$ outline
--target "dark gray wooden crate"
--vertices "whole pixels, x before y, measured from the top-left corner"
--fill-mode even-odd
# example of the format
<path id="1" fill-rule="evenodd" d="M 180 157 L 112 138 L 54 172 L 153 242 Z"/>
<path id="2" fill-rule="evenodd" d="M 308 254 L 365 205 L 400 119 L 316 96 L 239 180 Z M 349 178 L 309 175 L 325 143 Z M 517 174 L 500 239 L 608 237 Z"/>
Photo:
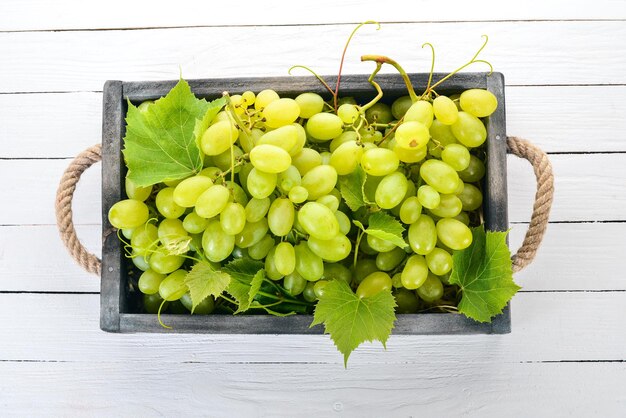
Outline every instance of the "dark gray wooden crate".
<path id="1" fill-rule="evenodd" d="M 267 315 L 162 315 L 164 322 L 172 326 L 171 330 L 160 327 L 156 315 L 140 313 L 137 302 L 137 291 L 130 284 L 122 246 L 107 217 L 109 208 L 123 197 L 124 176 L 126 171 L 121 152 L 125 128 L 127 100 L 136 103 L 165 96 L 177 81 L 126 82 L 108 81 L 104 85 L 102 159 L 102 214 L 103 236 L 101 290 L 101 329 L 112 332 L 159 332 L 265 334 L 322 334 L 323 326 L 308 328 L 313 318 L 309 315 L 300 315 L 281 318 Z M 437 92 L 450 94 L 470 88 L 486 88 L 498 96 L 499 108 L 487 120 L 487 172 L 484 182 L 484 216 L 486 229 L 501 231 L 508 230 L 504 79 L 501 73 L 461 73 L 446 81 Z M 458 314 L 435 313 L 398 315 L 393 334 L 502 334 L 510 332 L 510 307 L 490 323 L 479 323 Z M 225 91 L 235 94 L 248 90 L 257 92 L 270 87 L 283 96 L 294 96 L 304 91 L 313 91 L 328 97 L 327 92 L 314 77 L 273 77 L 269 78 L 250 78 L 189 80 L 192 90 L 198 97 L 217 98 Z M 374 96 L 375 92 L 367 80 L 367 75 L 344 75 L 341 81 L 341 93 L 366 100 Z M 385 92 L 385 98 L 389 100 L 406 94 L 406 87 L 399 75 L 381 74 L 376 79 Z M 409 74 L 417 92 L 424 88 L 428 78 L 428 74 Z M 335 77 L 326 77 L 330 85 L 334 85 Z M 434 74 L 435 82 L 445 74 Z"/>

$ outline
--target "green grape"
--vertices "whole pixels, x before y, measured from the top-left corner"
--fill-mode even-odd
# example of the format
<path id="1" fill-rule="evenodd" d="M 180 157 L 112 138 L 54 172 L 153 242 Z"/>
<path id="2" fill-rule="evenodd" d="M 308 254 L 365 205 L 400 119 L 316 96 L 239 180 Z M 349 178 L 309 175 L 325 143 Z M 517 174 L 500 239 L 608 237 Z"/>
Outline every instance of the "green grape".
<path id="1" fill-rule="evenodd" d="M 428 185 L 420 186 L 417 192 L 417 197 L 420 204 L 424 207 L 428 209 L 432 209 L 438 207 L 440 203 L 440 196 L 439 192 L 432 187 Z"/>
<path id="2" fill-rule="evenodd" d="M 467 212 L 462 212 L 453 218 L 469 226 L 470 221 L 469 216 Z"/>
<path id="3" fill-rule="evenodd" d="M 364 126 L 359 129 L 359 133 L 361 137 L 361 142 L 364 143 L 374 143 L 378 139 L 376 133 L 380 133 L 372 126 Z"/>
<path id="4" fill-rule="evenodd" d="M 208 260 L 214 262 L 219 262 L 225 260 L 233 251 L 235 244 L 235 236 L 227 234 L 222 228 L 220 224 L 220 221 L 215 219 L 210 221 L 202 236 L 202 245 L 205 254 Z"/>
<path id="5" fill-rule="evenodd" d="M 129 228 L 127 229 L 122 229 L 122 235 L 127 239 L 131 239 L 133 234 L 134 228 Z"/>
<path id="6" fill-rule="evenodd" d="M 179 219 L 165 219 L 160 222 L 157 232 L 158 237 L 163 246 L 168 249 L 176 248 L 176 245 L 182 241 L 188 241 L 189 237 L 188 233 L 183 226 L 183 222 Z"/>
<path id="7" fill-rule="evenodd" d="M 267 104 L 262 112 L 266 125 L 272 128 L 277 128 L 294 123 L 300 114 L 300 108 L 298 104 L 294 99 L 286 98 L 281 98 Z"/>
<path id="8" fill-rule="evenodd" d="M 164 274 L 168 274 L 180 268 L 184 262 L 185 258 L 179 255 L 175 255 L 171 254 L 163 248 L 159 247 L 152 253 L 148 261 L 151 269 L 158 273 Z"/>
<path id="9" fill-rule="evenodd" d="M 242 157 L 243 151 L 237 146 L 233 145 L 233 146 L 222 153 L 212 157 L 212 164 L 224 171 L 230 170 L 232 164 Z M 241 170 L 241 166 L 234 166 L 233 173 L 239 173 Z"/>
<path id="10" fill-rule="evenodd" d="M 284 276 L 288 275 L 294 272 L 296 263 L 296 257 L 294 248 L 291 243 L 287 242 L 281 242 L 275 247 L 274 258 L 274 263 L 277 271 Z"/>
<path id="11" fill-rule="evenodd" d="M 126 177 L 125 180 L 125 191 L 128 198 L 140 201 L 145 201 L 150 195 L 152 191 L 153 186 L 141 187 L 137 186 L 133 181 Z"/>
<path id="12" fill-rule="evenodd" d="M 307 202 L 300 210 L 298 213 L 298 222 L 308 234 L 320 240 L 329 240 L 335 237 L 339 234 L 339 225 L 337 219 L 332 211 L 324 205 L 316 202 Z"/>
<path id="13" fill-rule="evenodd" d="M 359 112 L 358 108 L 354 105 L 345 103 L 338 107 L 337 111 L 337 115 L 342 121 L 344 123 L 349 125 L 354 123 L 359 117 Z"/>
<path id="14" fill-rule="evenodd" d="M 404 288 L 411 290 L 419 288 L 426 281 L 429 272 L 427 264 L 423 255 L 414 254 L 408 258 L 401 275 L 401 281 Z"/>
<path id="15" fill-rule="evenodd" d="M 419 302 L 414 292 L 403 288 L 399 288 L 394 293 L 395 300 L 396 302 L 396 306 L 395 310 L 397 314 L 407 314 L 416 313 L 419 308 Z"/>
<path id="16" fill-rule="evenodd" d="M 265 259 L 264 272 L 265 270 L 265 276 L 270 279 L 276 281 L 281 279 L 285 276 L 277 269 L 275 261 L 275 256 L 276 246 L 270 250 Z"/>
<path id="17" fill-rule="evenodd" d="M 457 120 L 458 116 L 458 110 L 455 104 L 449 97 L 445 96 L 439 96 L 433 100 L 433 109 L 434 115 L 439 121 L 445 125 L 451 125 Z"/>
<path id="18" fill-rule="evenodd" d="M 247 106 L 245 104 L 242 95 L 236 94 L 231 96 L 230 95 L 230 100 L 235 110 L 236 114 L 240 115 L 244 113 Z"/>
<path id="19" fill-rule="evenodd" d="M 158 230 L 156 226 L 151 223 L 147 223 L 136 228 L 131 239 L 131 245 L 134 253 L 147 258 L 157 246 L 158 238 Z"/>
<path id="20" fill-rule="evenodd" d="M 248 196 L 246 192 L 240 185 L 235 182 L 229 180 L 224 182 L 223 181 L 223 185 L 231 191 L 232 197 L 230 200 L 240 204 L 243 206 L 247 205 L 248 201 Z"/>
<path id="21" fill-rule="evenodd" d="M 169 302 L 164 302 L 160 295 L 158 293 L 150 295 L 143 294 L 143 303 L 144 309 L 147 313 L 152 314 L 157 314 L 158 310 L 166 311 L 169 305 Z"/>
<path id="22" fill-rule="evenodd" d="M 406 224 L 410 224 L 414 223 L 418 219 L 421 214 L 422 206 L 417 196 L 410 196 L 401 204 L 399 216 L 401 221 Z"/>
<path id="23" fill-rule="evenodd" d="M 312 236 L 309 237 L 308 244 L 310 250 L 325 261 L 332 262 L 336 262 L 344 259 L 349 255 L 352 248 L 352 245 L 349 239 L 344 235 L 338 235 L 328 240 L 322 240 Z"/>
<path id="24" fill-rule="evenodd" d="M 462 204 L 462 210 L 467 211 L 472 211 L 477 209 L 481 206 L 483 201 L 483 197 L 481 191 L 475 186 L 471 184 L 465 184 L 463 191 L 457 195 L 460 200 Z"/>
<path id="25" fill-rule="evenodd" d="M 434 249 L 437 242 L 437 230 L 433 220 L 429 215 L 422 214 L 416 221 L 410 225 L 408 233 L 408 240 L 412 250 L 417 254 L 424 255 L 428 254 Z"/>
<path id="26" fill-rule="evenodd" d="M 422 161 L 426 156 L 428 151 L 428 147 L 429 146 L 415 149 L 409 149 L 398 146 L 394 143 L 392 148 L 391 146 L 388 148 L 392 149 L 397 156 L 400 161 L 407 163 L 414 163 Z"/>
<path id="27" fill-rule="evenodd" d="M 218 181 L 221 177 L 222 170 L 217 167 L 211 166 L 203 169 L 198 175 L 207 177 L 211 179 L 214 182 Z"/>
<path id="28" fill-rule="evenodd" d="M 445 245 L 451 249 L 456 250 L 463 250 L 471 245 L 473 238 L 471 230 L 463 222 L 450 218 L 445 218 L 438 221 L 436 227 L 438 239 Z"/>
<path id="29" fill-rule="evenodd" d="M 451 125 L 452 132 L 457 140 L 468 148 L 478 147 L 484 143 L 487 137 L 486 128 L 480 119 L 466 112 L 459 112 L 457 121 Z"/>
<path id="30" fill-rule="evenodd" d="M 402 148 L 412 150 L 420 149 L 426 146 L 430 138 L 429 129 L 423 123 L 416 121 L 405 121 L 396 129 L 395 136 L 396 146 Z"/>
<path id="31" fill-rule="evenodd" d="M 174 188 L 173 197 L 174 202 L 178 205 L 185 208 L 194 206 L 199 196 L 210 187 L 213 185 L 213 181 L 208 177 L 200 175 L 199 175 L 185 179 Z"/>
<path id="32" fill-rule="evenodd" d="M 306 92 L 299 95 L 294 99 L 299 106 L 300 110 L 300 117 L 307 119 L 318 113 L 322 112 L 324 106 L 324 102 L 323 98 L 319 95 L 315 93 L 310 92 Z"/>
<path id="33" fill-rule="evenodd" d="M 310 148 L 304 148 L 301 152 L 295 155 L 292 159 L 292 163 L 298 170 L 302 176 L 306 175 L 310 170 L 320 165 L 321 165 L 321 157 L 319 153 L 315 150 Z"/>
<path id="34" fill-rule="evenodd" d="M 291 189 L 295 186 L 300 186 L 302 182 L 301 176 L 297 168 L 292 165 L 288 169 L 281 173 L 277 177 L 277 188 L 284 194 L 288 194 Z"/>
<path id="35" fill-rule="evenodd" d="M 325 280 L 320 280 L 316 282 L 315 282 L 313 287 L 316 298 L 320 299 L 324 296 L 325 292 L 325 288 L 329 281 Z"/>
<path id="36" fill-rule="evenodd" d="M 416 188 L 414 182 L 409 179 L 407 181 L 407 191 L 403 199 L 400 204 L 390 209 L 390 212 L 396 217 L 400 217 L 400 210 L 404 202 L 411 197 L 415 197 L 416 195 Z"/>
<path id="37" fill-rule="evenodd" d="M 332 140 L 329 145 L 329 150 L 332 154 L 340 145 L 347 142 L 359 140 L 358 135 L 355 131 L 344 131 L 342 134 Z"/>
<path id="38" fill-rule="evenodd" d="M 235 202 L 229 202 L 220 214 L 220 223 L 221 227 L 226 234 L 235 235 L 242 231 L 246 222 L 246 214 L 244 206 Z"/>
<path id="39" fill-rule="evenodd" d="M 361 159 L 361 166 L 366 173 L 373 176 L 384 176 L 396 171 L 399 165 L 399 157 L 391 150 L 383 148 L 371 148 L 364 152 Z"/>
<path id="40" fill-rule="evenodd" d="M 222 153 L 229 149 L 237 140 L 239 135 L 239 131 L 231 121 L 220 121 L 213 124 L 205 131 L 200 140 L 200 147 L 204 154 L 211 156 L 217 155 Z"/>
<path id="41" fill-rule="evenodd" d="M 476 117 L 486 117 L 492 114 L 496 110 L 498 103 L 496 96 L 488 90 L 480 89 L 470 89 L 461 93 L 459 102 L 462 110 Z"/>
<path id="42" fill-rule="evenodd" d="M 242 93 L 242 98 L 244 103 L 247 108 L 255 103 L 256 95 L 251 91 L 246 91 Z"/>
<path id="43" fill-rule="evenodd" d="M 185 308 L 191 313 L 193 309 L 193 314 L 200 315 L 207 315 L 212 313 L 215 307 L 215 302 L 214 297 L 210 295 L 197 304 L 194 310 L 193 303 L 189 292 L 183 295 L 180 299 L 180 301 Z"/>
<path id="44" fill-rule="evenodd" d="M 356 291 L 356 295 L 360 298 L 372 297 L 383 291 L 391 289 L 392 285 L 391 277 L 387 273 L 383 272 L 374 272 L 367 276 L 358 286 Z"/>
<path id="45" fill-rule="evenodd" d="M 345 283 L 350 284 L 352 277 L 352 273 L 349 268 L 339 263 L 324 263 L 324 271 L 323 278 L 329 280 L 337 280 L 347 282 Z"/>
<path id="46" fill-rule="evenodd" d="M 343 122 L 339 116 L 329 113 L 318 113 L 309 118 L 306 124 L 305 128 L 308 134 L 315 139 L 322 141 L 330 140 L 340 135 L 343 131 Z"/>
<path id="47" fill-rule="evenodd" d="M 399 266 L 406 256 L 406 252 L 402 249 L 398 247 L 396 247 L 390 251 L 379 253 L 376 257 L 376 265 L 379 270 L 384 271 L 390 271 L 394 269 Z"/>
<path id="48" fill-rule="evenodd" d="M 299 139 L 299 134 L 295 124 L 292 124 L 280 127 L 271 131 L 269 131 L 262 135 L 257 142 L 257 146 L 265 144 L 277 146 L 288 152 L 295 146 Z"/>
<path id="49" fill-rule="evenodd" d="M 192 234 L 198 234 L 202 233 L 208 224 L 208 219 L 201 217 L 195 212 L 191 212 L 184 217 L 183 224 L 183 228 L 188 232 Z"/>
<path id="50" fill-rule="evenodd" d="M 292 163 L 291 157 L 288 152 L 278 146 L 267 144 L 261 144 L 253 148 L 249 155 L 250 160 L 254 167 L 266 173 L 279 173 L 285 171 Z"/>
<path id="51" fill-rule="evenodd" d="M 449 165 L 439 160 L 432 159 L 424 162 L 420 168 L 420 175 L 427 184 L 431 186 L 440 193 L 447 194 L 451 194 L 457 189 L 459 178 L 459 176 L 455 170 Z"/>
<path id="52" fill-rule="evenodd" d="M 462 210 L 462 204 L 460 199 L 456 195 L 452 194 L 444 194 L 440 196 L 440 204 L 435 208 L 429 210 L 434 215 L 441 218 L 453 217 L 458 215 Z"/>
<path id="53" fill-rule="evenodd" d="M 406 113 L 413 103 L 410 96 L 401 96 L 392 102 L 391 110 L 393 117 L 398 120 L 402 118 Z"/>
<path id="54" fill-rule="evenodd" d="M 373 273 L 378 271 L 375 260 L 367 258 L 368 259 L 360 259 L 355 268 L 353 275 L 354 279 L 357 284 L 361 283 L 366 277 Z"/>
<path id="55" fill-rule="evenodd" d="M 163 183 L 168 187 L 174 188 L 175 187 L 183 180 L 181 179 L 173 179 L 169 180 L 164 180 Z"/>
<path id="56" fill-rule="evenodd" d="M 267 218 L 270 231 L 275 235 L 279 237 L 286 236 L 291 230 L 293 226 L 295 216 L 295 212 L 293 204 L 288 198 L 277 198 L 272 203 L 269 209 Z"/>
<path id="57" fill-rule="evenodd" d="M 148 207 L 142 201 L 131 199 L 126 199 L 117 202 L 113 205 L 111 207 L 108 213 L 108 219 L 112 226 L 119 229 L 124 229 L 135 228 L 145 223 L 148 219 L 149 213 Z"/>
<path id="58" fill-rule="evenodd" d="M 171 219 L 180 217 L 185 211 L 185 208 L 177 204 L 174 200 L 174 187 L 167 187 L 160 190 L 157 194 L 155 200 L 155 204 L 158 212 L 166 218 L 170 218 Z"/>
<path id="59" fill-rule="evenodd" d="M 270 235 L 266 234 L 261 240 L 247 248 L 249 257 L 256 260 L 261 260 L 266 257 L 270 250 L 275 246 L 275 242 L 274 238 Z"/>
<path id="60" fill-rule="evenodd" d="M 425 256 L 428 267 L 431 272 L 437 275 L 443 275 L 451 271 L 453 265 L 452 256 L 446 251 L 440 248 L 434 248 L 430 253 Z"/>
<path id="61" fill-rule="evenodd" d="M 471 154 L 470 159 L 470 164 L 466 169 L 459 172 L 458 175 L 464 182 L 468 183 L 472 183 L 480 181 L 484 177 L 486 169 L 484 163 L 477 157 Z"/>
<path id="62" fill-rule="evenodd" d="M 286 275 L 284 278 L 283 286 L 288 293 L 293 296 L 296 296 L 302 293 L 307 285 L 307 280 L 302 277 L 298 272 L 294 270 L 291 274 Z"/>
<path id="63" fill-rule="evenodd" d="M 254 128 L 248 133 L 242 130 L 239 134 L 239 139 L 238 137 L 239 144 L 241 148 L 244 152 L 249 153 L 254 147 L 258 142 L 263 135 L 265 135 L 263 131 L 257 128 Z"/>
<path id="64" fill-rule="evenodd" d="M 308 281 L 317 281 L 323 276 L 324 266 L 322 258 L 317 255 L 310 250 L 308 245 L 306 242 L 302 242 L 295 246 L 296 260 L 296 271 L 304 278 Z"/>
<path id="65" fill-rule="evenodd" d="M 376 189 L 375 196 L 375 201 L 378 206 L 383 209 L 390 209 L 400 204 L 403 200 L 408 190 L 408 182 L 403 173 L 397 171 L 385 176 L 381 181 Z"/>
<path id="66" fill-rule="evenodd" d="M 374 236 L 367 233 L 367 237 L 366 239 L 367 243 L 371 248 L 377 252 L 385 252 L 393 250 L 397 246 L 390 241 L 385 240 Z"/>
<path id="67" fill-rule="evenodd" d="M 308 199 L 308 190 L 305 188 L 301 186 L 295 186 L 289 191 L 288 196 L 291 201 L 296 204 L 302 203 Z"/>
<path id="68" fill-rule="evenodd" d="M 308 200 L 314 200 L 322 196 L 328 194 L 336 186 L 338 177 L 335 168 L 329 165 L 321 165 L 310 169 L 302 178 L 302 186 L 308 190 Z"/>
<path id="69" fill-rule="evenodd" d="M 343 235 L 348 235 L 351 229 L 352 225 L 352 223 L 350 219 L 344 212 L 338 210 L 334 212 L 334 214 L 337 219 L 339 226 L 339 233 Z"/>
<path id="70" fill-rule="evenodd" d="M 433 302 L 440 299 L 443 295 L 443 285 L 439 278 L 433 274 L 429 274 L 423 284 L 417 289 L 417 293 L 419 297 L 423 300 L 427 302 Z"/>
<path id="71" fill-rule="evenodd" d="M 330 195 L 326 195 L 322 196 L 315 201 L 318 203 L 320 203 L 324 205 L 330 209 L 333 213 L 337 211 L 339 207 L 339 200 L 335 195 L 329 194 Z"/>
<path id="72" fill-rule="evenodd" d="M 247 178 L 247 187 L 249 194 L 258 199 L 263 199 L 269 197 L 275 189 L 277 182 L 277 175 L 274 173 L 268 173 L 258 169 L 255 167 L 250 172 Z"/>
<path id="73" fill-rule="evenodd" d="M 267 197 L 259 199 L 253 197 L 248 203 L 245 208 L 246 218 L 247 222 L 257 222 L 265 217 L 269 209 L 271 202 L 269 198 Z"/>
<path id="74" fill-rule="evenodd" d="M 189 291 L 188 287 L 185 283 L 185 278 L 188 273 L 184 270 L 176 270 L 170 274 L 160 283 L 159 290 L 159 294 L 163 300 L 170 301 L 174 301 L 180 299 L 183 295 Z"/>
<path id="75" fill-rule="evenodd" d="M 131 259 L 133 263 L 139 270 L 143 271 L 147 271 L 150 267 L 149 262 L 149 258 L 133 253 Z"/>
<path id="76" fill-rule="evenodd" d="M 470 154 L 467 148 L 460 144 L 448 144 L 443 150 L 441 154 L 441 159 L 457 171 L 461 171 L 465 169 L 469 166 L 470 162 Z"/>
<path id="77" fill-rule="evenodd" d="M 458 195 L 458 194 L 462 193 L 465 187 L 465 183 L 459 178 L 459 183 L 458 181 L 457 187 L 454 192 L 454 194 Z"/>
<path id="78" fill-rule="evenodd" d="M 404 119 L 405 123 L 408 121 L 414 121 L 421 122 L 427 128 L 429 128 L 433 122 L 434 116 L 433 107 L 431 103 L 427 101 L 423 100 L 418 101 L 413 103 L 404 115 Z"/>
<path id="79" fill-rule="evenodd" d="M 243 248 L 247 248 L 259 242 L 267 233 L 269 229 L 268 226 L 267 218 L 263 218 L 256 222 L 247 222 L 243 229 L 241 233 L 235 236 L 235 242 L 238 247 Z"/>
<path id="80" fill-rule="evenodd" d="M 355 141 L 348 141 L 338 146 L 331 155 L 330 161 L 330 165 L 335 168 L 337 174 L 344 175 L 352 173 L 360 163 L 364 150 L 362 146 Z"/>
<path id="81" fill-rule="evenodd" d="M 201 194 L 196 201 L 195 210 L 199 216 L 209 219 L 221 213 L 228 203 L 231 197 L 230 191 L 224 185 L 213 185 Z"/>
<path id="82" fill-rule="evenodd" d="M 317 297 L 314 292 L 315 282 L 307 282 L 305 288 L 302 293 L 304 299 L 309 302 L 313 302 L 317 300 Z"/>
<path id="83" fill-rule="evenodd" d="M 140 291 L 145 294 L 154 294 L 159 291 L 159 287 L 161 283 L 166 276 L 163 274 L 158 273 L 152 270 L 148 269 L 141 274 L 138 281 L 138 286 Z"/>
<path id="84" fill-rule="evenodd" d="M 366 238 L 361 240 L 359 250 L 366 255 L 375 256 L 380 252 L 371 247 L 368 242 L 367 236 L 363 236 Z M 385 248 L 389 247 L 389 242 L 384 242 L 384 244 Z"/>
<path id="85" fill-rule="evenodd" d="M 273 90 L 267 89 L 257 93 L 254 104 L 256 110 L 260 110 L 266 107 L 270 103 L 280 98 L 278 94 Z"/>
<path id="86" fill-rule="evenodd" d="M 391 108 L 390 106 L 382 102 L 378 102 L 366 110 L 365 114 L 366 120 L 370 123 L 389 124 L 394 118 Z"/>
<path id="87" fill-rule="evenodd" d="M 304 148 L 307 139 L 306 132 L 303 126 L 298 123 L 293 123 L 292 125 L 295 129 L 297 135 L 296 139 L 296 143 L 288 152 L 292 157 L 299 154 Z"/>
<path id="88" fill-rule="evenodd" d="M 449 125 L 444 124 L 438 120 L 434 120 L 429 130 L 431 138 L 427 145 L 429 153 L 436 158 L 441 158 L 441 154 L 445 146 L 449 144 L 458 143 Z"/>

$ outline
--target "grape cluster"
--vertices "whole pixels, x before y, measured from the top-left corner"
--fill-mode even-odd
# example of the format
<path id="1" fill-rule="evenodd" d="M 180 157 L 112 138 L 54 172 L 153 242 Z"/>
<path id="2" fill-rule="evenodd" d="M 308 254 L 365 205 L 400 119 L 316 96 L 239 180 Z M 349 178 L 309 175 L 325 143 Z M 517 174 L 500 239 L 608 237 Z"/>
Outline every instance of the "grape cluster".
<path id="1" fill-rule="evenodd" d="M 444 301 L 444 286 L 452 266 L 452 251 L 465 249 L 473 242 L 469 225 L 479 217 L 482 200 L 479 180 L 486 174 L 480 147 L 488 137 L 482 120 L 497 108 L 496 97 L 485 89 L 469 89 L 456 96 L 421 97 L 417 102 L 404 95 L 387 104 L 379 101 L 362 106 L 350 97 L 340 99 L 336 108 L 317 93 L 307 92 L 293 98 L 281 97 L 273 90 L 229 96 L 229 103 L 211 122 L 198 144 L 205 157 L 203 169 L 197 175 L 144 188 L 126 179 L 125 187 L 127 198 L 110 207 L 109 222 L 122 231 L 132 263 L 143 272 L 137 281 L 148 312 L 155 312 L 162 301 L 177 301 L 191 311 L 191 301 L 184 282 L 190 259 L 210 261 L 216 269 L 234 258 L 246 257 L 264 262 L 265 277 L 278 282 L 290 294 L 312 303 L 323 295 L 328 280 L 345 280 L 360 297 L 372 296 L 384 289 L 393 289 L 399 313 L 416 312 L 420 304 L 453 303 Z M 352 220 L 367 223 L 368 215 L 381 211 L 405 224 L 406 249 L 357 229 Z M 362 191 L 366 206 L 352 212 L 348 206 L 337 182 L 344 176 L 350 176 L 361 169 L 367 177 Z M 193 312 L 211 313 L 215 301 L 210 296 Z M 145 101 L 139 110 L 152 105 Z"/>

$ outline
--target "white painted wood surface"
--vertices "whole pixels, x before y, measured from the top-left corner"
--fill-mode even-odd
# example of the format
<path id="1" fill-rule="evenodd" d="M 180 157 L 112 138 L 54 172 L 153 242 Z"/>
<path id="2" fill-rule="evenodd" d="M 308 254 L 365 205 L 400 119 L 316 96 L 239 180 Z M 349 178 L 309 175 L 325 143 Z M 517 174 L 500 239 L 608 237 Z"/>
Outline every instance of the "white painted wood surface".
<path id="1" fill-rule="evenodd" d="M 430 414 L 454 417 L 546 416 L 623 417 L 626 406 L 626 280 L 623 267 L 626 252 L 626 2 L 620 1 L 454 2 L 444 6 L 421 0 L 412 2 L 326 1 L 312 3 L 239 1 L 230 3 L 135 1 L 86 2 L 77 0 L 7 0 L 0 2 L 0 308 L 0 416 L 65 416 L 406 417 Z M 342 44 L 354 23 L 369 19 L 386 22 L 380 31 L 365 27 L 353 41 L 345 71 L 367 73 L 370 68 L 357 62 L 362 52 L 386 53 L 413 71 L 426 71 L 429 55 L 418 47 L 427 40 L 437 45 L 437 69 L 447 71 L 473 54 L 484 32 L 491 37 L 483 56 L 506 76 L 507 133 L 527 137 L 550 153 L 557 179 L 552 221 L 535 263 L 515 277 L 523 289 L 512 301 L 513 333 L 502 336 L 391 336 L 386 352 L 378 345 L 365 345 L 352 355 L 347 371 L 329 339 L 323 336 L 125 335 L 107 334 L 99 330 L 99 282 L 75 265 L 62 246 L 54 225 L 53 201 L 59 177 L 72 156 L 100 139 L 102 85 L 106 79 L 147 80 L 176 78 L 180 68 L 187 79 L 249 75 L 284 75 L 291 64 L 309 64 L 325 75 L 335 73 Z M 74 208 L 79 237 L 98 255 L 100 250 L 100 175 L 98 166 L 86 173 L 77 190 Z M 511 248 L 520 245 L 534 198 L 532 170 L 525 162 L 509 156 Z"/>

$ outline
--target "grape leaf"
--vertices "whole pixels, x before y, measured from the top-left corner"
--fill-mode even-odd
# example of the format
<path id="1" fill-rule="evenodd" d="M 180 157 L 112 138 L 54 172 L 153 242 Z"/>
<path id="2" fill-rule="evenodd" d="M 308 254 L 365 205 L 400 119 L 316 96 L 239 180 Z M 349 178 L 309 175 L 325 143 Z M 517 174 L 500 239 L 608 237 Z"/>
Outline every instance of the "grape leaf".
<path id="1" fill-rule="evenodd" d="M 363 189 L 366 179 L 366 174 L 360 166 L 357 166 L 355 170 L 350 174 L 338 177 L 339 187 L 342 197 L 348 206 L 353 212 L 366 205 Z"/>
<path id="2" fill-rule="evenodd" d="M 507 232 L 499 232 L 485 231 L 483 226 L 472 228 L 473 240 L 472 244 L 464 250 L 454 252 L 453 259 L 453 268 L 449 280 L 451 284 L 459 284 L 462 294 L 462 298 L 458 306 L 459 311 L 468 317 L 480 322 L 489 322 L 493 316 L 501 313 L 503 309 L 512 297 L 520 288 L 513 280 L 510 252 L 506 243 Z"/>
<path id="3" fill-rule="evenodd" d="M 238 308 L 235 314 L 243 312 L 249 309 L 257 294 L 265 277 L 263 267 L 263 263 L 249 259 L 241 258 L 233 261 L 222 268 L 222 271 L 230 275 L 231 280 L 226 291 L 236 299 L 239 304 Z"/>
<path id="4" fill-rule="evenodd" d="M 185 277 L 185 284 L 188 286 L 192 302 L 192 314 L 195 307 L 210 295 L 217 297 L 228 287 L 231 280 L 230 275 L 224 272 L 216 270 L 209 262 L 204 261 L 200 261 L 193 266 L 191 270 Z"/>
<path id="5" fill-rule="evenodd" d="M 166 96 L 155 101 L 143 111 L 128 101 L 127 123 L 123 154 L 129 170 L 128 177 L 138 186 L 147 186 L 167 180 L 182 179 L 200 171 L 203 163 L 202 153 L 196 143 L 196 120 L 200 119 L 204 125 L 223 105 L 223 100 L 219 99 L 210 103 L 203 99 L 196 99 L 187 82 L 181 79 L 177 84 Z"/>
<path id="6" fill-rule="evenodd" d="M 386 349 L 386 342 L 394 325 L 396 318 L 394 310 L 396 306 L 395 299 L 390 291 L 382 291 L 371 297 L 359 298 L 343 280 L 332 280 L 326 285 L 324 293 L 317 303 L 314 314 L 314 319 L 311 326 L 324 323 L 325 333 L 329 333 L 337 348 L 344 356 L 344 366 L 346 366 L 350 353 L 363 342 L 379 340 Z"/>
<path id="7" fill-rule="evenodd" d="M 370 215 L 368 222 L 368 228 L 364 228 L 363 224 L 357 220 L 353 220 L 354 224 L 366 233 L 376 237 L 390 242 L 403 249 L 407 247 L 408 245 L 403 237 L 404 228 L 400 222 L 393 217 L 382 212 L 377 212 Z"/>

